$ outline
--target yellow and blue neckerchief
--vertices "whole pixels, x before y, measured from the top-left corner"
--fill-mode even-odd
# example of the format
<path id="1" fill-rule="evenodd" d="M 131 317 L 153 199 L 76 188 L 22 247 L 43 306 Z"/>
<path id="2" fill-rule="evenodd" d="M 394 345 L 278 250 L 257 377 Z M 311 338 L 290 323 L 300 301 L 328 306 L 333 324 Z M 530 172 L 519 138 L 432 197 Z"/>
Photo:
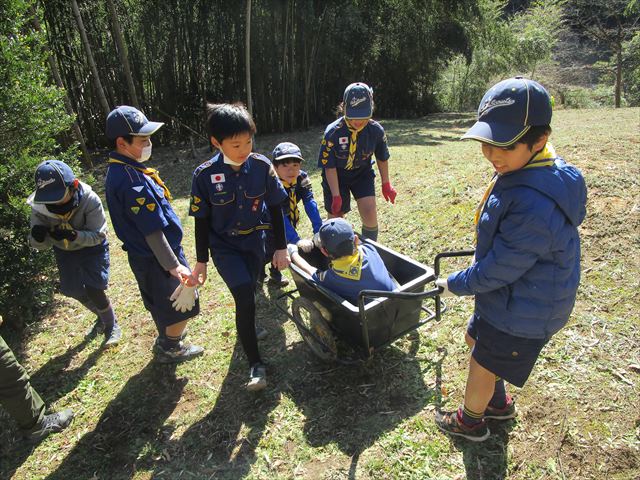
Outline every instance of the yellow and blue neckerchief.
<path id="1" fill-rule="evenodd" d="M 345 122 L 347 126 L 350 133 L 348 158 L 346 164 L 345 169 L 350 170 L 354 168 L 354 164 L 357 147 L 357 137 L 360 131 L 361 131 L 367 126 L 368 122 L 363 125 L 360 129 L 356 129 L 352 127 L 349 121 L 345 118 Z"/>
<path id="2" fill-rule="evenodd" d="M 557 157 L 555 149 L 550 142 L 547 142 L 543 150 L 533 156 L 529 162 L 522 169 L 553 166 Z M 480 219 L 481 214 L 488 199 L 497 181 L 500 177 L 500 174 L 496 173 L 492 178 L 487 187 L 476 209 L 474 217 L 475 234 L 474 241 L 474 245 L 477 244 L 477 237 L 478 231 L 477 227 Z"/>
<path id="3" fill-rule="evenodd" d="M 169 189 L 162 180 L 159 175 L 158 170 L 148 167 L 139 167 L 126 162 L 121 161 L 110 157 L 108 160 L 108 163 L 113 164 L 120 164 L 132 167 L 133 168 L 148 176 L 158 185 L 163 189 L 165 196 L 170 203 L 172 200 L 172 196 Z"/>
<path id="4" fill-rule="evenodd" d="M 353 255 L 345 256 L 331 261 L 330 266 L 331 270 L 339 276 L 347 279 L 356 281 L 360 280 L 361 276 L 363 260 L 363 254 L 358 247 Z"/>
<path id="5" fill-rule="evenodd" d="M 294 229 L 296 228 L 300 217 L 296 192 L 297 177 L 293 182 L 289 183 L 283 180 L 281 182 L 288 194 L 289 200 L 289 209 L 288 216 L 291 223 Z"/>

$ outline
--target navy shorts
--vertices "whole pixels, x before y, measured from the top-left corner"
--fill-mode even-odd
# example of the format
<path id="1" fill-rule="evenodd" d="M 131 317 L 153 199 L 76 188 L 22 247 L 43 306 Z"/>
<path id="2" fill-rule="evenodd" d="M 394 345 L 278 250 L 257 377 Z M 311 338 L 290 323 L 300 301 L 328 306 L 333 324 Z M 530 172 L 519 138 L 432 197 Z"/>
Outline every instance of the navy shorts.
<path id="1" fill-rule="evenodd" d="M 263 271 L 265 263 L 264 245 L 265 239 L 261 231 L 249 234 L 253 236 L 260 235 L 260 237 L 253 239 L 249 238 L 245 239 L 240 239 L 238 248 L 232 248 L 228 245 L 219 244 L 212 248 L 210 253 L 214 264 L 218 272 L 230 290 L 239 286 L 247 284 L 256 285 L 260 272 Z"/>
<path id="2" fill-rule="evenodd" d="M 60 291 L 66 296 L 77 299 L 84 299 L 86 296 L 85 285 L 98 290 L 106 290 L 108 285 L 110 260 L 108 243 L 98 245 L 77 250 L 68 251 L 53 247 L 55 257 L 60 277 Z"/>
<path id="3" fill-rule="evenodd" d="M 474 314 L 469 321 L 467 332 L 476 342 L 472 352 L 473 358 L 483 367 L 515 386 L 522 387 L 528 378 L 542 349 L 549 339 L 536 339 L 513 336 L 498 329 Z"/>
<path id="4" fill-rule="evenodd" d="M 179 312 L 174 309 L 169 298 L 180 283 L 178 279 L 172 275 L 161 266 L 155 257 L 147 257 L 137 256 L 128 251 L 128 260 L 137 282 L 145 307 L 150 313 L 160 333 L 164 333 L 164 328 L 194 317 L 199 313 L 199 299 L 196 299 L 196 303 L 192 311 Z M 182 265 L 189 267 L 181 247 L 173 252 Z"/>
<path id="5" fill-rule="evenodd" d="M 345 213 L 351 211 L 350 202 L 351 193 L 356 200 L 366 197 L 375 196 L 375 173 L 373 168 L 366 167 L 362 167 L 354 170 L 337 169 L 340 195 L 342 198 L 342 212 Z M 330 188 L 323 170 L 322 177 L 322 184 L 325 207 L 326 211 L 331 213 L 332 196 Z"/>

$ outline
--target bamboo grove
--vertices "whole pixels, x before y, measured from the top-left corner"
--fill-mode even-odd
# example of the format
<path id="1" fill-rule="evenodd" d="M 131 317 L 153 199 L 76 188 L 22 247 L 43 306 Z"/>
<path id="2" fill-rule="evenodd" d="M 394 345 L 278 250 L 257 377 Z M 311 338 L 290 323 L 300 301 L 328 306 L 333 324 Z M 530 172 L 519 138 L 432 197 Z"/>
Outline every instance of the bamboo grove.
<path id="1" fill-rule="evenodd" d="M 478 12 L 476 1 L 408 0 L 256 0 L 252 2 L 196 0 L 48 0 L 40 6 L 49 45 L 81 130 L 90 146 L 101 145 L 105 110 L 119 104 L 135 104 L 172 125 L 163 131 L 177 138 L 200 131 L 205 101 L 247 101 L 246 78 L 247 64 L 250 69 L 252 109 L 261 132 L 303 128 L 330 118 L 345 86 L 352 81 L 365 81 L 375 88 L 378 114 L 386 117 L 423 115 L 434 110 L 433 88 L 437 73 L 454 53 L 470 54 L 465 25 L 473 21 Z M 245 40 L 248 18 L 250 22 L 250 43 L 247 51 Z"/>

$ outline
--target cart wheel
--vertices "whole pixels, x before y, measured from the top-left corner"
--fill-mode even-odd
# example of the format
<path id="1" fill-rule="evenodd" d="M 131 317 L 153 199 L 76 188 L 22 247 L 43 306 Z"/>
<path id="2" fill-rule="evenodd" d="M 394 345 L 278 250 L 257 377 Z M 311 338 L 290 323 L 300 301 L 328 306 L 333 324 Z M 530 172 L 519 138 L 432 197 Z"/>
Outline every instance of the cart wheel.
<path id="1" fill-rule="evenodd" d="M 337 360 L 337 348 L 334 336 L 327 322 L 323 317 L 318 308 L 309 300 L 302 297 L 297 297 L 292 304 L 292 312 L 297 327 L 303 339 L 311 349 L 316 356 L 322 360 L 328 362 Z"/>

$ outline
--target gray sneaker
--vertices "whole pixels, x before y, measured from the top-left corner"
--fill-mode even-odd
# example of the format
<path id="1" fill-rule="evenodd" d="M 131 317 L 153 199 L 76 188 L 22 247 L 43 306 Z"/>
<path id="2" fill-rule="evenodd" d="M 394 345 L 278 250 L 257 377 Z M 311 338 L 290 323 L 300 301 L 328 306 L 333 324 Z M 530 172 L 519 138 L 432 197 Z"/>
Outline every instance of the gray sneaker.
<path id="1" fill-rule="evenodd" d="M 52 414 L 46 415 L 40 423 L 24 433 L 24 437 L 30 441 L 35 442 L 39 441 L 47 437 L 51 432 L 60 432 L 69 426 L 74 417 L 74 414 L 71 409 L 65 409 L 65 410 Z"/>
<path id="2" fill-rule="evenodd" d="M 104 346 L 109 347 L 118 344 L 122 337 L 122 331 L 120 326 L 116 322 L 111 329 L 106 329 L 104 335 L 105 335 Z"/>
<path id="3" fill-rule="evenodd" d="M 252 391 L 258 391 L 263 389 L 267 386 L 266 373 L 266 366 L 262 363 L 257 363 L 250 367 L 250 376 L 249 381 L 246 386 L 247 390 Z"/>
<path id="4" fill-rule="evenodd" d="M 164 349 L 159 343 L 157 339 L 153 349 L 155 356 L 155 362 L 166 364 L 173 363 L 181 363 L 197 357 L 203 354 L 204 348 L 196 345 L 186 344 L 181 341 L 176 348 L 168 349 Z"/>

